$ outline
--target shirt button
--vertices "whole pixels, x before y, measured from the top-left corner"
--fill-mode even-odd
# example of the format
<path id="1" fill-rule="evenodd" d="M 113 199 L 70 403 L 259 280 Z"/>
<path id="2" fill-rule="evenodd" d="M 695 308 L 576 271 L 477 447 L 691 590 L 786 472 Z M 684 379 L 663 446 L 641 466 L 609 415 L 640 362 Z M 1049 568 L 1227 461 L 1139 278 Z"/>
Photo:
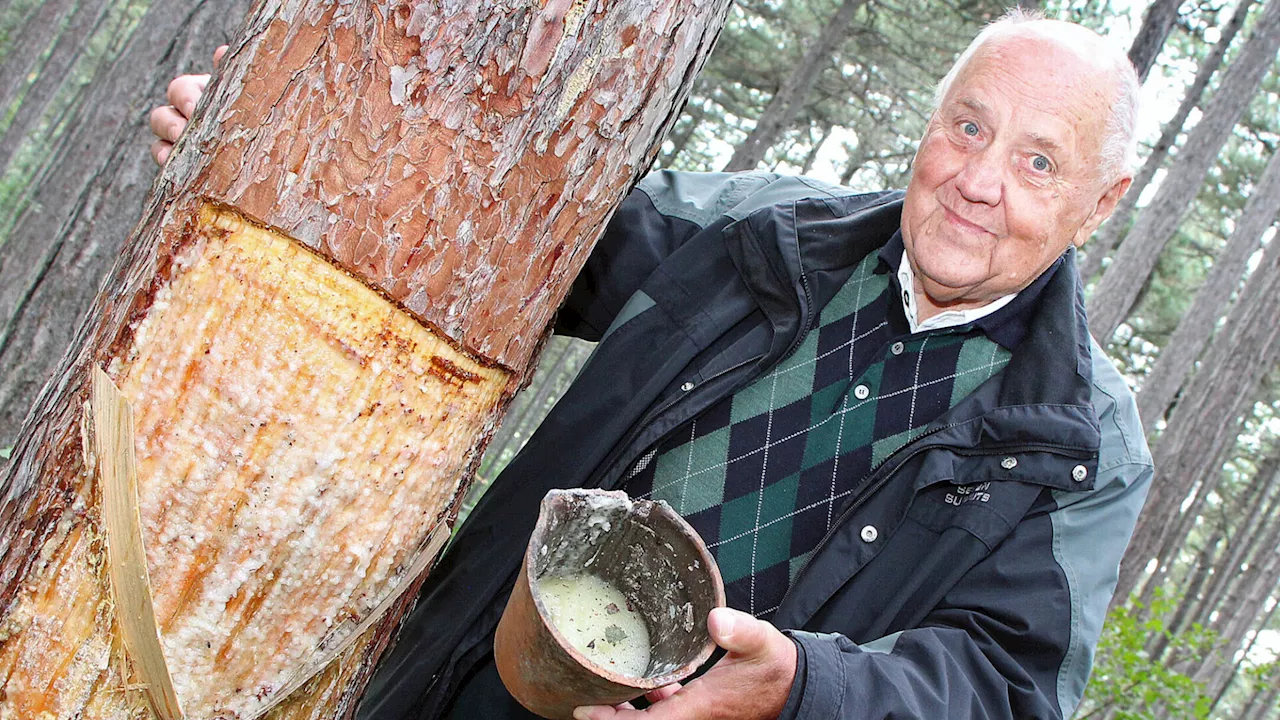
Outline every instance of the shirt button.
<path id="1" fill-rule="evenodd" d="M 691 390 L 695 387 L 694 383 L 690 381 L 686 381 L 686 382 L 682 384 L 680 389 L 685 392 L 687 392 Z"/>
<path id="2" fill-rule="evenodd" d="M 1017 466 L 1018 462 L 1016 458 L 1012 457 L 1005 457 L 1001 462 L 1001 467 L 1007 470 L 1012 470 Z"/>
<path id="3" fill-rule="evenodd" d="M 890 348 L 893 355 L 901 355 L 905 348 L 904 343 L 900 342 L 894 342 Z"/>
<path id="4" fill-rule="evenodd" d="M 867 543 L 872 543 L 878 538 L 878 531 L 873 525 L 865 525 L 860 532 L 860 536 L 863 541 Z"/>
<path id="5" fill-rule="evenodd" d="M 854 396 L 859 400 L 864 400 L 868 398 L 870 394 L 869 388 L 864 384 L 859 384 L 854 389 Z"/>
<path id="6" fill-rule="evenodd" d="M 1087 468 L 1082 465 L 1076 465 L 1071 474 L 1074 481 L 1079 482 L 1084 481 L 1088 474 Z"/>

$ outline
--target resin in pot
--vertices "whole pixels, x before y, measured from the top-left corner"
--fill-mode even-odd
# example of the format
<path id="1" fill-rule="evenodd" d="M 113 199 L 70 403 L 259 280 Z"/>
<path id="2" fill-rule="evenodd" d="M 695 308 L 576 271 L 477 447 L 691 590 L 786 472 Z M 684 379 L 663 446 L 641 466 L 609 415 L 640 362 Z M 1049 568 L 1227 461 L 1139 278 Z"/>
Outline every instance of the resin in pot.
<path id="1" fill-rule="evenodd" d="M 650 661 L 650 640 L 646 623 L 620 590 L 597 575 L 586 573 L 545 578 L 540 582 L 538 591 L 555 629 L 576 649 L 592 662 L 606 669 L 628 676 L 644 677 Z"/>

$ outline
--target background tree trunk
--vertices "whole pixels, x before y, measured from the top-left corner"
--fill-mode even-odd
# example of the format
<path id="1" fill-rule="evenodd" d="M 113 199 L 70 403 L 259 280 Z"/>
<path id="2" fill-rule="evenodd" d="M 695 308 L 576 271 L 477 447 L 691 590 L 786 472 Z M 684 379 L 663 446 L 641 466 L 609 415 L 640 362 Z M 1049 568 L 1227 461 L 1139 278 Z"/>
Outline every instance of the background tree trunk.
<path id="1" fill-rule="evenodd" d="M 0 64 L 0 108 L 7 108 L 19 98 L 29 76 L 39 73 L 39 67 L 44 59 L 46 49 L 60 32 L 67 18 L 75 12 L 76 0 L 49 0 L 33 5 L 29 10 L 16 24 L 15 31 L 10 35 L 12 39 L 4 54 L 4 62 Z"/>
<path id="2" fill-rule="evenodd" d="M 766 152 L 774 145 L 805 103 L 819 76 L 830 64 L 833 50 L 844 37 L 856 11 L 868 0 L 843 0 L 841 6 L 826 24 L 816 40 L 807 48 L 800 62 L 781 85 L 757 120 L 755 127 L 738 147 L 724 168 L 726 172 L 754 169 L 764 158 Z"/>
<path id="3" fill-rule="evenodd" d="M 1164 415 L 1212 335 L 1218 321 L 1224 314 L 1245 270 L 1249 258 L 1258 248 L 1264 232 L 1275 222 L 1280 211 L 1280 150 L 1272 155 L 1262 176 L 1251 192 L 1241 215 L 1226 245 L 1218 255 L 1210 272 L 1172 336 L 1162 349 L 1158 359 L 1137 395 L 1139 413 L 1145 428 L 1153 428 Z"/>
<path id="4" fill-rule="evenodd" d="M 1186 516 L 1194 517 L 1195 506 L 1182 513 L 1182 503 L 1197 485 L 1203 498 L 1217 481 L 1223 458 L 1236 441 L 1241 416 L 1254 401 L 1260 379 L 1274 368 L 1280 349 L 1280 324 L 1274 321 L 1280 314 L 1280 243 L 1271 243 L 1233 308 L 1221 333 L 1221 341 L 1213 344 L 1154 447 L 1153 456 L 1158 473 L 1121 566 L 1115 602 L 1123 602 L 1137 585 L 1149 560 L 1170 544 L 1180 546 L 1189 525 L 1179 522 Z"/>
<path id="5" fill-rule="evenodd" d="M 49 49 L 23 63 L 18 59 L 11 59 L 13 66 L 30 65 L 29 72 L 18 85 L 20 101 L 12 120 L 0 136 L 0 169 L 9 166 L 18 144 L 51 104 L 59 87 L 67 83 L 69 73 L 83 54 L 88 42 L 103 29 L 102 25 L 108 22 L 118 28 L 131 25 L 126 13 L 109 13 L 114 4 L 105 0 L 89 0 L 65 9 L 63 15 L 50 24 L 59 31 Z M 49 3 L 53 7 L 59 7 L 59 3 Z M 41 8 L 42 12 L 48 12 L 48 8 Z"/>
<path id="6" fill-rule="evenodd" d="M 1227 24 L 1222 28 L 1219 40 L 1198 67 L 1195 78 L 1187 89 L 1173 118 L 1163 125 L 1161 134 L 1127 192 L 1121 199 L 1112 215 L 1090 241 L 1086 248 L 1088 252 L 1081 266 L 1081 279 L 1087 282 L 1101 270 L 1102 264 L 1127 228 L 1140 196 L 1163 164 L 1192 111 L 1201 101 L 1205 89 L 1221 64 L 1229 47 L 1243 25 L 1255 0 L 1240 0 Z"/>
<path id="7" fill-rule="evenodd" d="M 276 717 L 315 718 L 347 715 L 449 521 L 506 401 L 531 368 L 551 317 L 612 210 L 651 162 L 722 23 L 728 1 L 549 3 L 544 7 L 396 2 L 340 6 L 320 0 L 261 3 L 253 12 L 157 182 L 139 223 L 20 436 L 0 507 L 0 668 L 8 704 L 20 717 L 49 709 L 60 717 L 124 717 L 138 709 L 127 664 L 113 660 L 113 614 L 103 573 L 101 510 L 80 427 L 86 372 L 103 366 L 135 408 L 140 507 L 162 639 L 189 720 L 230 712 L 245 718 L 278 701 L 319 646 L 342 646 L 386 602 L 394 608 L 321 675 L 274 712 Z"/>
<path id="8" fill-rule="evenodd" d="M 1115 259 L 1093 292 L 1088 305 L 1091 330 L 1096 338 L 1105 343 L 1128 314 L 1166 244 L 1187 212 L 1207 173 L 1216 160 L 1219 151 L 1275 61 L 1280 42 L 1280 0 L 1269 0 L 1242 51 L 1225 73 L 1221 85 L 1187 140 L 1153 200 L 1144 210 L 1116 254 Z"/>
<path id="9" fill-rule="evenodd" d="M 48 96 L 29 93 L 23 101 L 43 104 L 54 96 L 71 96 L 65 120 L 47 133 L 47 152 L 29 172 L 30 182 L 16 216 L 0 218 L 0 225 L 11 228 L 0 250 L 0 369 L 0 447 L 11 447 L 38 391 L 52 373 L 94 297 L 94 293 L 133 225 L 157 170 L 146 151 L 151 138 L 146 112 L 163 101 L 167 82 L 180 73 L 210 67 L 213 48 L 229 39 L 246 15 L 249 0 L 168 0 L 152 4 L 135 27 L 111 39 L 119 45 L 85 81 L 74 78 L 39 75 L 35 82 L 48 89 Z M 85 45 L 86 38 L 63 33 L 54 52 Z M 49 77 L 65 82 L 57 89 L 46 84 Z"/>
<path id="10" fill-rule="evenodd" d="M 1218 608 L 1230 584 L 1239 577 L 1241 567 L 1258 546 L 1258 538 L 1266 534 L 1266 528 L 1280 520 L 1280 493 L 1268 493 L 1279 486 L 1280 454 L 1274 451 L 1256 471 L 1248 488 L 1238 494 L 1238 499 L 1224 515 L 1223 526 L 1236 517 L 1243 518 L 1221 553 L 1217 555 L 1212 567 L 1212 580 L 1197 599 L 1191 592 L 1183 602 L 1188 606 L 1188 620 L 1206 624 L 1213 611 Z M 1178 623 L 1178 629 L 1184 628 L 1186 624 Z"/>
<path id="11" fill-rule="evenodd" d="M 1164 45 L 1166 39 L 1177 19 L 1181 0 L 1155 0 L 1145 11 L 1142 24 L 1130 48 L 1128 55 L 1138 73 L 1140 80 L 1145 80 L 1150 70 Z"/>

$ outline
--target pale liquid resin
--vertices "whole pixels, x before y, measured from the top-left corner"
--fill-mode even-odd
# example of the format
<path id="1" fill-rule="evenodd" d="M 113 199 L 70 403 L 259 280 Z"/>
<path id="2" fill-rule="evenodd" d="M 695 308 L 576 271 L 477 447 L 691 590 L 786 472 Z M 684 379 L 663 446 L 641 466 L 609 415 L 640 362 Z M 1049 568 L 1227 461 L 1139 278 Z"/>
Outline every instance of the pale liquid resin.
<path id="1" fill-rule="evenodd" d="M 632 677 L 643 677 L 650 661 L 649 632 L 644 620 L 636 610 L 630 608 L 623 593 L 606 581 L 593 574 L 546 577 L 539 582 L 539 595 L 553 625 L 568 642 L 595 664 L 614 672 Z"/>

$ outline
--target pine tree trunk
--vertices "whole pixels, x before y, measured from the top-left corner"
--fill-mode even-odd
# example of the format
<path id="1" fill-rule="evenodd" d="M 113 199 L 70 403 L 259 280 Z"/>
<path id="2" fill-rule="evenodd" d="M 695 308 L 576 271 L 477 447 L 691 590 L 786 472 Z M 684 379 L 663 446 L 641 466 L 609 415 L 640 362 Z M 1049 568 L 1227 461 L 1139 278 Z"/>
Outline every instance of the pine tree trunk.
<path id="1" fill-rule="evenodd" d="M 1214 712 L 1232 686 L 1236 679 L 1240 677 L 1240 671 L 1252 652 L 1262 634 L 1255 632 L 1240 654 L 1238 659 L 1223 672 L 1223 677 L 1211 679 L 1217 689 L 1213 700 L 1208 709 L 1208 713 L 1212 717 Z M 1261 620 L 1256 624 L 1259 630 L 1266 629 L 1280 606 L 1280 602 L 1272 605 L 1270 609 L 1263 614 Z"/>
<path id="2" fill-rule="evenodd" d="M 1206 506 L 1209 498 L 1215 494 L 1217 477 L 1213 476 L 1206 482 L 1193 483 L 1194 491 L 1185 507 L 1171 524 L 1162 529 L 1165 538 L 1154 554 L 1156 563 L 1154 575 L 1147 581 L 1140 599 L 1141 605 L 1148 606 L 1154 601 L 1156 593 L 1164 586 L 1168 575 L 1180 555 L 1186 539 Z M 1204 463 L 1205 467 L 1221 467 L 1234 448 L 1230 443 L 1222 443 L 1218 448 L 1219 456 L 1212 461 Z M 1241 424 L 1238 419 L 1220 437 L 1234 437 L 1238 435 Z"/>
<path id="3" fill-rule="evenodd" d="M 1116 254 L 1115 259 L 1093 292 L 1088 305 L 1091 331 L 1104 344 L 1128 315 L 1142 287 L 1155 267 L 1158 257 L 1184 217 L 1220 150 L 1274 62 L 1280 43 L 1280 0 L 1269 0 L 1245 46 L 1224 75 L 1221 85 L 1187 140 L 1153 200 L 1144 210 Z"/>
<path id="4" fill-rule="evenodd" d="M 1273 153 L 1262 176 L 1254 187 L 1226 245 L 1215 260 L 1213 267 L 1170 339 L 1161 350 L 1158 360 L 1145 380 L 1136 398 L 1144 427 L 1153 428 L 1164 415 L 1212 335 L 1218 320 L 1223 316 L 1232 296 L 1240 285 L 1248 260 L 1260 245 L 1261 238 L 1280 213 L 1280 151 Z"/>
<path id="5" fill-rule="evenodd" d="M 120 656 L 103 551 L 106 542 L 93 433 L 82 426 L 88 371 L 102 367 L 133 407 L 141 521 L 161 643 L 187 720 L 233 717 L 319 718 L 346 717 L 443 538 L 489 435 L 513 392 L 531 370 L 551 318 L 611 212 L 650 163 L 718 32 L 728 0 L 552 0 L 539 10 L 515 2 L 335 4 L 321 0 L 262 1 L 252 12 L 164 170 L 93 307 L 19 437 L 0 507 L 0 660 L 6 708 L 20 717 L 132 718 L 145 711 L 134 665 Z M 325 670 L 316 659 L 346 648 Z"/>
<path id="6" fill-rule="evenodd" d="M 1237 716 L 1241 720 L 1270 720 L 1270 716 L 1280 700 L 1280 682 L 1271 688 L 1261 683 Z"/>
<path id="7" fill-rule="evenodd" d="M 1208 624 L 1209 629 L 1218 634 L 1218 640 L 1213 650 L 1203 657 L 1191 675 L 1194 680 L 1205 683 L 1206 693 L 1215 694 L 1228 676 L 1236 653 L 1242 649 L 1247 634 L 1263 613 L 1268 597 L 1280 581 L 1280 554 L 1275 551 L 1280 541 L 1280 522 L 1273 522 L 1267 535 L 1251 555 L 1249 572 L 1237 574 L 1232 590 L 1217 609 L 1216 621 Z"/>
<path id="8" fill-rule="evenodd" d="M 1155 0 L 1147 9 L 1144 15 L 1142 24 L 1131 46 L 1128 54 L 1141 80 L 1145 80 L 1177 18 L 1181 0 Z"/>
<path id="9" fill-rule="evenodd" d="M 33 73 L 37 73 L 45 51 L 61 31 L 63 21 L 75 10 L 76 0 L 46 0 L 31 7 L 9 36 L 10 42 L 4 50 L 4 62 L 0 63 L 0 108 L 8 108 L 21 94 L 27 80 Z"/>
<path id="10" fill-rule="evenodd" d="M 1229 314 L 1217 342 L 1209 349 L 1153 450 L 1157 476 L 1121 566 L 1116 603 L 1128 597 L 1140 580 L 1147 562 L 1167 543 L 1180 544 L 1181 536 L 1170 532 L 1171 526 L 1179 525 L 1182 503 L 1197 485 L 1203 494 L 1217 482 L 1223 456 L 1234 445 L 1240 417 L 1253 402 L 1260 379 L 1274 369 L 1280 352 L 1280 324 L 1274 321 L 1280 314 L 1280 244 L 1271 243 Z"/>
<path id="11" fill-rule="evenodd" d="M 1240 494 L 1241 502 L 1232 503 L 1232 509 L 1223 516 L 1233 519 L 1242 518 L 1215 567 L 1212 581 L 1202 594 L 1190 616 L 1194 621 L 1206 624 L 1213 611 L 1220 605 L 1229 585 L 1248 556 L 1257 546 L 1257 539 L 1268 525 L 1280 517 L 1280 492 L 1274 493 L 1270 499 L 1266 498 L 1267 492 L 1276 486 L 1280 469 L 1280 455 L 1273 454 L 1261 466 L 1255 474 L 1248 492 Z"/>
<path id="12" fill-rule="evenodd" d="M 1214 569 L 1218 548 L 1223 538 L 1223 531 L 1220 526 L 1209 539 L 1205 541 L 1189 573 L 1189 579 L 1184 579 L 1180 584 L 1185 591 L 1172 618 L 1165 624 L 1170 633 L 1179 633 L 1188 621 L 1204 587 Z M 1152 662 L 1160 662 L 1170 642 L 1170 636 L 1164 633 L 1154 633 L 1149 637 L 1146 647 L 1148 655 Z"/>
<path id="13" fill-rule="evenodd" d="M 119 12 L 110 13 L 126 3 L 103 0 L 84 0 L 67 9 L 65 16 L 53 25 L 61 30 L 53 42 L 52 48 L 29 73 L 30 85 L 25 84 L 20 103 L 11 122 L 0 136 L 0 169 L 9 166 L 15 151 L 21 142 L 50 107 L 60 87 L 68 84 L 68 74 L 84 54 L 88 40 L 104 30 L 103 24 L 114 26 L 106 31 L 111 34 L 128 34 L 129 19 Z"/>
<path id="14" fill-rule="evenodd" d="M 122 46 L 106 56 L 83 89 L 70 84 L 49 92 L 75 96 L 66 111 L 65 129 L 41 138 L 50 149 L 31 173 L 24 206 L 16 217 L 0 217 L 0 225 L 12 228 L 0 250 L 0 447 L 10 447 L 39 390 L 53 372 L 136 218 L 157 170 L 145 150 L 150 140 L 146 110 L 163 98 L 168 81 L 181 72 L 208 66 L 213 49 L 231 35 L 242 21 L 249 4 L 247 0 L 168 0 L 152 4 L 127 38 L 116 32 L 112 39 Z M 84 44 L 86 38 L 63 34 L 53 52 Z M 54 76 L 40 75 L 35 82 L 41 85 Z M 44 97 L 29 93 L 24 104 Z"/>
<path id="15" fill-rule="evenodd" d="M 800 62 L 790 73 L 757 120 L 755 127 L 738 147 L 724 168 L 726 172 L 754 169 L 763 160 L 766 153 L 776 142 L 805 104 L 819 76 L 830 63 L 832 52 L 843 38 L 856 12 L 868 0 L 843 0 L 841 6 L 826 24 L 816 40 L 808 47 Z"/>
<path id="16" fill-rule="evenodd" d="M 1221 65 L 1228 49 L 1244 23 L 1255 0 L 1240 0 L 1227 24 L 1221 30 L 1220 39 L 1202 62 L 1192 83 L 1187 89 L 1176 113 L 1162 128 L 1161 134 L 1131 185 L 1110 217 L 1089 242 L 1086 247 L 1087 253 L 1081 266 L 1080 277 L 1087 282 L 1101 270 L 1103 261 L 1111 252 L 1128 226 L 1139 198 L 1163 164 L 1192 111 L 1200 102 L 1208 83 Z"/>

